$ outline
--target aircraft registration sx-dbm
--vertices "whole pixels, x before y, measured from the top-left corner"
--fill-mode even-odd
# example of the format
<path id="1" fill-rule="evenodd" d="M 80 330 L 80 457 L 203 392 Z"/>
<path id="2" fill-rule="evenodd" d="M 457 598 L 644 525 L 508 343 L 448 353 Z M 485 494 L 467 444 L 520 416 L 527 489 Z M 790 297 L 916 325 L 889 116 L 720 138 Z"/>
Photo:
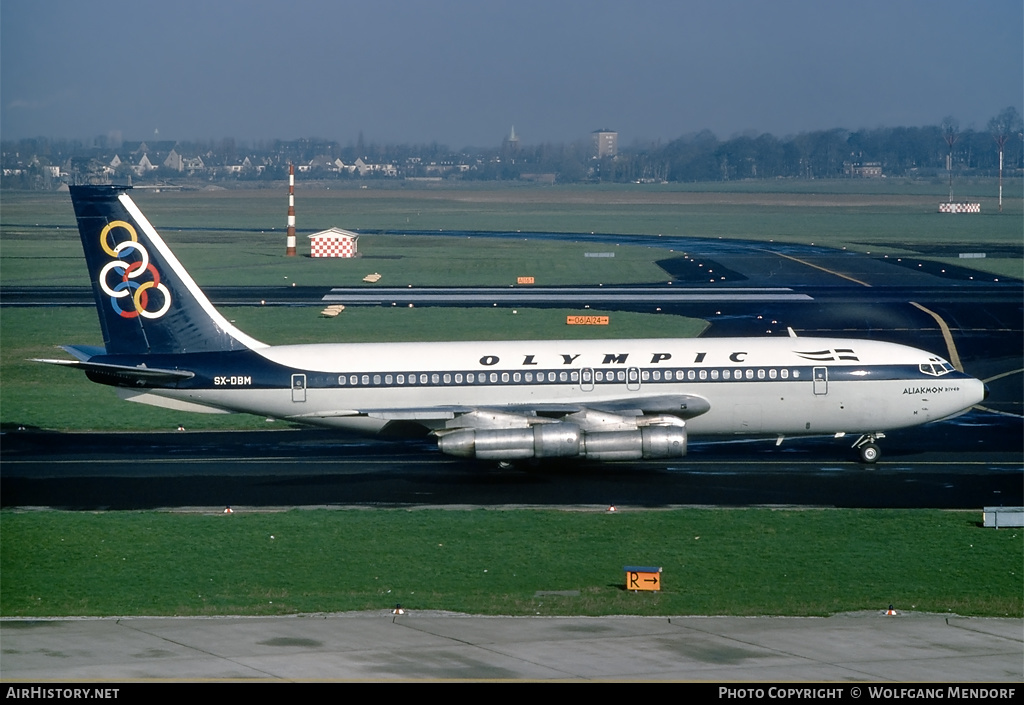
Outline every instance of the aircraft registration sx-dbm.
<path id="1" fill-rule="evenodd" d="M 41 360 L 82 369 L 91 380 L 117 387 L 121 398 L 185 411 L 250 413 L 314 425 L 376 434 L 400 424 L 417 423 L 437 436 L 440 451 L 458 456 L 505 461 L 533 458 L 576 457 L 603 460 L 683 457 L 689 436 L 754 436 L 781 439 L 790 436 L 855 434 L 861 460 L 872 463 L 880 456 L 877 441 L 885 432 L 955 416 L 984 399 L 985 386 L 932 353 L 883 341 L 793 337 L 756 338 L 268 345 L 251 338 L 226 320 L 211 304 L 122 186 L 71 186 L 71 193 L 103 333 L 104 347 L 64 346 L 77 360 Z"/>

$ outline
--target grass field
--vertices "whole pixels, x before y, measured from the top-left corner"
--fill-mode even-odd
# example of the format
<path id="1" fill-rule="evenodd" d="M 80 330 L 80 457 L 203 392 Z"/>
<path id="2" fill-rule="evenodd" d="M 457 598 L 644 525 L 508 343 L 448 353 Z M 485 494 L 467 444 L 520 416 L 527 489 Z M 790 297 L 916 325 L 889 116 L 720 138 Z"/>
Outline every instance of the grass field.
<path id="1" fill-rule="evenodd" d="M 533 276 L 537 285 L 566 284 L 616 284 L 668 280 L 667 274 L 653 263 L 656 259 L 673 256 L 672 252 L 641 247 L 552 241 L 542 242 L 493 238 L 379 234 L 363 235 L 359 241 L 361 257 L 350 259 L 314 259 L 307 256 L 284 258 L 284 232 L 268 233 L 208 230 L 201 231 L 164 230 L 163 234 L 189 272 L 201 286 L 224 285 L 265 287 L 269 298 L 277 288 L 294 285 L 317 286 L 366 286 L 362 278 L 373 271 L 383 275 L 380 286 L 469 285 L 501 286 L 515 284 L 519 276 Z M 89 286 L 77 231 L 63 227 L 58 235 L 54 230 L 42 242 L 37 233 L 4 239 L 0 265 L 0 273 L 6 285 L 37 286 L 42 268 L 50 286 Z M 615 258 L 584 258 L 585 253 L 596 249 L 615 252 Z M 302 241 L 299 249 L 308 253 L 308 242 Z"/>
<path id="2" fill-rule="evenodd" d="M 847 510 L 679 509 L 670 511 L 564 511 L 324 510 L 223 514 L 143 512 L 2 512 L 0 613 L 4 616 L 289 614 L 407 607 L 485 614 L 539 615 L 822 615 L 855 610 L 884 610 L 890 603 L 903 611 L 1022 617 L 1022 531 L 979 528 L 980 512 Z M 641 595 L 624 590 L 624 565 L 662 566 L 662 592 Z"/>
<path id="3" fill-rule="evenodd" d="M 369 189 L 308 189 L 296 195 L 301 253 L 306 245 L 303 235 L 333 226 L 379 230 L 605 233 L 735 238 L 797 242 L 892 254 L 914 253 L 940 260 L 939 246 L 964 246 L 968 251 L 999 250 L 970 264 L 1001 276 L 1022 276 L 1022 193 L 1019 181 L 1007 185 L 1003 214 L 996 211 L 994 181 L 964 185 L 965 197 L 983 203 L 981 215 L 941 215 L 936 210 L 944 192 L 940 184 L 894 181 L 757 182 L 652 186 L 486 187 L 435 189 L 373 186 Z M 271 285 L 286 283 L 356 285 L 369 270 L 384 274 L 383 284 L 501 284 L 514 282 L 516 276 L 535 275 L 538 284 L 657 281 L 665 275 L 650 263 L 652 253 L 644 248 L 618 248 L 615 261 L 580 259 L 588 244 L 460 240 L 453 249 L 451 241 L 367 235 L 359 243 L 368 259 L 346 262 L 283 258 L 286 191 L 221 191 L 203 192 L 134 192 L 136 201 L 200 283 Z M 68 193 L 3 192 L 0 197 L 0 279 L 8 285 L 61 284 L 87 284 Z"/>

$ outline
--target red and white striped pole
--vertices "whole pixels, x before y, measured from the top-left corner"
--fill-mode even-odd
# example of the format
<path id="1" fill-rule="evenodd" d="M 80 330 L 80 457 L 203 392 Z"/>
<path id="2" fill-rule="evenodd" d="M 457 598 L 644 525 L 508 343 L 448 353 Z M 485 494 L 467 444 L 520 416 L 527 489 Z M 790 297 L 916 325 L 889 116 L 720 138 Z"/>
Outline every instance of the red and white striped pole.
<path id="1" fill-rule="evenodd" d="M 286 256 L 296 256 L 295 214 L 294 205 L 294 164 L 289 164 L 289 203 L 287 219 L 287 225 Z"/>

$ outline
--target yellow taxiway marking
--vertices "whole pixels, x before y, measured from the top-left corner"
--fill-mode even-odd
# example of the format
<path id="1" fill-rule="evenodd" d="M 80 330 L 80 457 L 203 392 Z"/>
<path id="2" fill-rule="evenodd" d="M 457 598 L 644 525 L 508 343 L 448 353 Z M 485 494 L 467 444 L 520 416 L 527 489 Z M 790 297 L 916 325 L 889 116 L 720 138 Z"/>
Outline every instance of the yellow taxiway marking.
<path id="1" fill-rule="evenodd" d="M 953 365 L 956 370 L 963 372 L 963 367 L 956 348 L 950 329 L 943 319 L 938 314 L 915 302 L 909 302 L 910 304 L 933 317 L 938 324 L 947 346 L 949 362 Z"/>
<path id="2" fill-rule="evenodd" d="M 947 346 L 949 362 L 959 371 L 963 373 L 963 367 L 960 359 L 949 327 L 943 319 L 936 313 L 915 302 L 909 302 L 918 309 L 930 315 L 937 322 Z M 825 272 L 869 288 L 871 285 L 853 277 L 806 261 L 786 254 L 775 252 L 776 255 Z"/>
<path id="3" fill-rule="evenodd" d="M 814 264 L 798 258 L 777 252 L 772 252 L 778 256 L 782 257 L 836 276 L 866 287 L 871 287 L 871 285 L 848 275 Z"/>
<path id="4" fill-rule="evenodd" d="M 1021 368 L 996 375 L 982 381 L 986 384 L 1012 375 L 1024 373 L 1024 368 Z M 974 407 L 975 408 L 992 413 L 1018 418 L 1024 418 L 1019 414 L 993 409 L 979 404 Z"/>
<path id="5" fill-rule="evenodd" d="M 980 404 L 973 406 L 973 408 L 987 412 L 999 415 L 1008 416 L 1014 418 L 1020 419 L 1024 419 L 1024 416 L 1010 412 L 1002 411 L 990 408 Z"/>
<path id="6" fill-rule="evenodd" d="M 1021 368 L 996 375 L 982 381 L 986 384 L 990 382 L 1010 376 L 1015 374 L 1019 374 L 1024 373 L 1024 368 Z"/>

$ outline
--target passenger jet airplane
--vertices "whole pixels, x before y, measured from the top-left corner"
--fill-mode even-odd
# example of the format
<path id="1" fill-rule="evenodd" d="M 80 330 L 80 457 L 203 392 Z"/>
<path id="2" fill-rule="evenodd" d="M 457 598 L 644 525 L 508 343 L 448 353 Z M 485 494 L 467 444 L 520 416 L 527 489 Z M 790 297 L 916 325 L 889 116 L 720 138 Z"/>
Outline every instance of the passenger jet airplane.
<path id="1" fill-rule="evenodd" d="M 437 438 L 440 451 L 451 455 L 508 462 L 529 458 L 579 457 L 602 460 L 665 459 L 685 456 L 688 436 L 776 438 L 805 435 L 854 435 L 861 460 L 870 463 L 880 457 L 877 442 L 889 430 L 919 425 L 957 415 L 985 398 L 985 386 L 932 353 L 896 344 L 866 340 L 790 337 L 691 339 L 267 345 L 234 328 L 212 305 L 127 193 L 127 186 L 71 186 L 71 192 L 103 334 L 104 347 L 64 346 L 77 360 L 40 360 L 82 369 L 92 381 L 115 386 L 123 399 L 186 411 L 214 413 L 250 413 L 314 425 L 376 434 L 399 422 L 420 424 Z"/>

